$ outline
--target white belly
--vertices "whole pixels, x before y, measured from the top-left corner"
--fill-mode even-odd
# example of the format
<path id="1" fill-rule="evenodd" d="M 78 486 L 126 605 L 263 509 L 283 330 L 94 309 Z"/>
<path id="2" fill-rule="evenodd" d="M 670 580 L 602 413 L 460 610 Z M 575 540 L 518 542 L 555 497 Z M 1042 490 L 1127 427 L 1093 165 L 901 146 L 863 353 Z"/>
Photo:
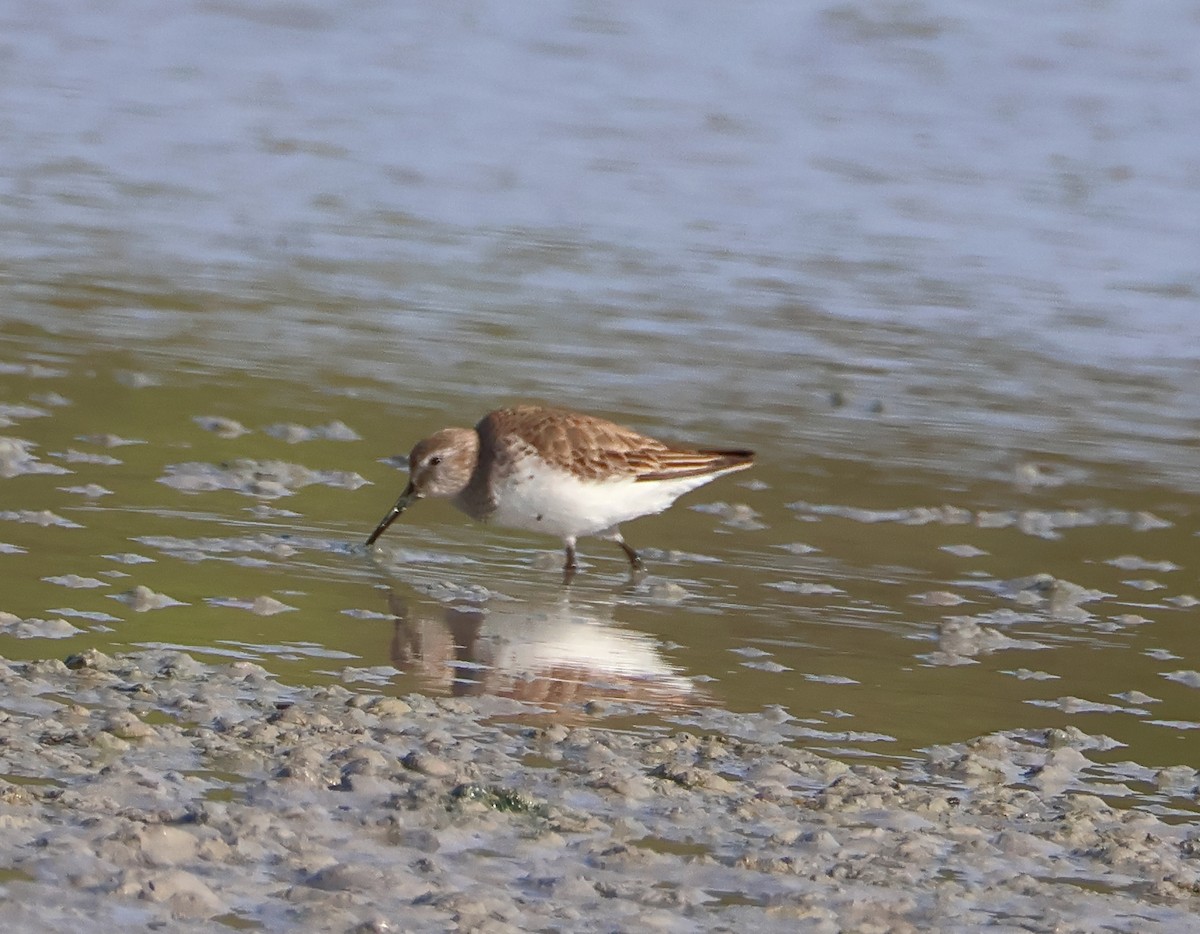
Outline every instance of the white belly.
<path id="1" fill-rule="evenodd" d="M 496 524 L 568 538 L 601 534 L 622 522 L 663 511 L 680 495 L 713 479 L 713 475 L 662 481 L 637 481 L 631 478 L 605 481 L 581 480 L 564 471 L 542 468 L 530 479 L 530 469 L 517 469 L 509 478 L 494 482 L 495 510 L 487 519 Z"/>

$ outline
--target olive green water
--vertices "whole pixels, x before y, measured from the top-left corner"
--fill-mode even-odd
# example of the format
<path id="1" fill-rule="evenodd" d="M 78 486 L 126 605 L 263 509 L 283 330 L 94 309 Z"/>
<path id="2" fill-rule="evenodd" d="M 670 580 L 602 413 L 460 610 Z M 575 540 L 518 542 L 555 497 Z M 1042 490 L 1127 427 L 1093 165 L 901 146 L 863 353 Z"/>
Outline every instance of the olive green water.
<path id="1" fill-rule="evenodd" d="M 797 741 L 844 756 L 898 759 L 921 747 L 1001 730 L 1071 727 L 1102 737 L 1097 774 L 1115 797 L 1170 811 L 1194 808 L 1194 782 L 1169 795 L 1144 783 L 1145 768 L 1200 764 L 1196 441 L 1200 387 L 1187 203 L 1195 186 L 1142 165 L 1137 150 L 1064 159 L 1102 129 L 1133 146 L 1142 130 L 1083 107 L 1030 63 L 995 72 L 1008 91 L 978 108 L 928 84 L 920 60 L 969 71 L 988 24 L 931 17 L 932 32 L 891 21 L 880 34 L 833 8 L 778 34 L 765 7 L 753 23 L 696 22 L 693 36 L 742 36 L 728 52 L 757 93 L 708 76 L 701 44 L 632 8 L 601 20 L 443 22 L 369 5 L 344 19 L 268 17 L 198 6 L 190 26 L 119 11 L 52 24 L 8 13 L 7 124 L 0 295 L 0 434 L 29 445 L 0 482 L 1 655 L 30 658 L 161 643 L 254 660 L 292 681 L 348 679 L 387 692 L 492 692 L 543 701 L 549 716 L 656 729 L 708 704 L 791 716 Z M 670 440 L 755 447 L 761 463 L 624 530 L 651 570 L 633 583 L 611 544 L 583 542 L 586 570 L 564 590 L 555 542 L 473 525 L 444 504 L 420 503 L 368 554 L 360 545 L 405 481 L 384 459 L 433 430 L 522 399 L 592 410 Z M 1094 91 L 1117 112 L 1133 87 L 1169 103 L 1180 90 L 1114 30 L 1091 40 L 1137 64 Z M 874 93 L 899 81 L 915 88 L 904 104 L 938 147 L 874 112 Z M 600 83 L 586 62 L 641 55 L 671 81 L 655 91 L 630 71 Z M 394 55 L 388 37 L 413 34 L 446 55 Z M 291 490 L 270 461 L 331 473 Z M 140 585 L 176 603 L 142 610 L 118 598 Z M 782 36 L 795 34 L 846 56 L 801 58 Z M 338 422 L 337 438 L 290 439 L 282 425 L 320 428 Z M 1156 152 L 1169 161 L 1187 142 L 1160 128 Z M 1051 30 L 1035 38 L 1069 58 L 1076 45 Z M 76 51 L 63 59 L 42 54 L 47 35 Z M 235 489 L 179 488 L 203 474 Z M 247 432 L 215 432 L 211 418 L 232 419 Z M 819 93 L 794 97 L 779 75 Z M 1061 136 L 1028 133 L 1048 119 Z M 1161 55 L 1185 54 L 1163 35 Z"/>
<path id="2" fill-rule="evenodd" d="M 1194 688 L 1168 678 L 1185 669 L 1194 617 L 1194 498 L 1127 477 L 1122 488 L 1062 459 L 1046 476 L 1084 475 L 1061 486 L 1025 488 L 1014 456 L 988 476 L 937 463 L 885 466 L 882 457 L 806 454 L 802 438 L 842 432 L 918 445 L 920 430 L 888 414 L 835 407 L 819 392 L 742 413 L 718 388 L 697 399 L 690 420 L 640 407 L 629 418 L 663 436 L 756 446 L 762 463 L 744 478 L 729 478 L 626 530 L 650 561 L 650 575 L 631 582 L 619 551 L 603 542 L 585 542 L 587 567 L 567 589 L 560 583 L 558 543 L 473 525 L 442 503 L 421 503 L 391 529 L 374 556 L 361 543 L 403 483 L 403 474 L 377 460 L 445 423 L 469 422 L 487 402 L 436 382 L 401 392 L 337 373 L 337 356 L 264 361 L 249 371 L 223 363 L 227 338 L 202 335 L 204 311 L 159 310 L 187 329 L 183 338 L 137 337 L 129 347 L 76 327 L 85 320 L 104 325 L 108 312 L 62 313 L 58 335 L 25 324 L 4 329 L 6 399 L 20 405 L 6 433 L 33 442 L 37 463 L 71 471 L 14 476 L 3 480 L 5 610 L 21 618 L 64 619 L 80 631 L 58 641 L 2 635 L 4 655 L 19 657 L 61 656 L 83 648 L 170 644 L 207 654 L 250 658 L 294 681 L 346 678 L 389 692 L 494 692 L 544 702 L 555 717 L 598 716 L 635 727 L 687 720 L 686 710 L 709 703 L 746 711 L 776 705 L 799 720 L 805 744 L 854 756 L 901 757 L 915 748 L 1001 729 L 1073 726 L 1127 744 L 1110 756 L 1147 765 L 1187 763 L 1195 746 Z M 311 484 L 279 497 L 238 490 L 182 491 L 163 482 L 187 464 L 230 465 L 241 459 L 298 464 L 315 471 L 358 472 L 369 486 Z M 477 338 L 456 343 L 453 350 L 494 374 L 527 372 L 518 341 Z M 1096 592 L 1087 602 L 1056 606 L 1031 585 L 998 592 L 999 583 L 1045 573 Z M 968 617 L 1013 643 L 975 643 L 940 654 L 939 625 L 949 617 Z M 361 440 L 287 440 L 263 430 L 278 424 L 318 426 L 342 420 Z M 180 603 L 141 611 L 115 598 L 139 584 Z M 198 421 L 210 415 L 238 420 L 249 432 L 225 439 Z M 400 343 L 377 352 L 407 374 L 414 356 Z M 781 436 L 762 424 L 785 415 L 803 428 Z M 1166 564 L 1144 570 L 1117 560 L 1129 556 Z M 1131 690 L 1155 699 L 1135 702 L 1113 696 Z M 340 327 L 352 332 L 354 309 L 347 307 Z M 89 483 L 104 488 L 101 496 L 74 491 Z M 260 327 L 272 313 L 245 311 Z"/>

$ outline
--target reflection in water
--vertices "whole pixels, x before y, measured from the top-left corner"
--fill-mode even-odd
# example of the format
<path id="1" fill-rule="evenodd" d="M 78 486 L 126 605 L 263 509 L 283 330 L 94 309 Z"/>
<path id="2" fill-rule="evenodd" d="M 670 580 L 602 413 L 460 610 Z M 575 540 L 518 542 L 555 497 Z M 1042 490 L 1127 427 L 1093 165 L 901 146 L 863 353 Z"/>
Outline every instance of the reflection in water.
<path id="1" fill-rule="evenodd" d="M 661 655 L 651 637 L 613 626 L 611 614 L 575 601 L 565 592 L 555 601 L 541 604 L 504 600 L 485 604 L 465 603 L 425 606 L 388 588 L 388 607 L 395 620 L 390 652 L 393 665 L 401 671 L 421 677 L 431 687 L 459 696 L 490 694 L 554 706 L 580 704 L 599 699 L 618 699 L 674 706 L 703 704 L 705 696 L 689 679 L 680 675 Z"/>

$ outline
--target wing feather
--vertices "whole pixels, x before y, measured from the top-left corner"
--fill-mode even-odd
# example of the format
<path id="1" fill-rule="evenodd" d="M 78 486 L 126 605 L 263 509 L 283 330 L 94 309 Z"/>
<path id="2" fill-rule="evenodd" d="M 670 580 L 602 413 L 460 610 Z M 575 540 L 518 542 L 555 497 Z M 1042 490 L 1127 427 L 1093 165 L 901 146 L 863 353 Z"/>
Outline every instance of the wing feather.
<path id="1" fill-rule="evenodd" d="M 632 477 L 637 481 L 664 480 L 723 473 L 750 467 L 754 457 L 753 452 L 744 450 L 697 450 L 678 448 L 601 418 L 565 410 L 533 406 L 523 406 L 491 412 L 477 426 L 481 436 L 498 445 L 499 458 L 516 457 L 518 451 L 527 453 L 533 450 L 547 463 L 585 478 Z"/>

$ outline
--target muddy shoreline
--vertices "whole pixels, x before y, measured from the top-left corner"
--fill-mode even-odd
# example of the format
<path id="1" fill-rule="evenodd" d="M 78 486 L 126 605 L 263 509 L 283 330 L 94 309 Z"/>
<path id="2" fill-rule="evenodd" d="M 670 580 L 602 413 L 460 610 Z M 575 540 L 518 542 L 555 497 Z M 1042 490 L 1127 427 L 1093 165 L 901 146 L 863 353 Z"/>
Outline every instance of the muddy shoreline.
<path id="1" fill-rule="evenodd" d="M 936 781 L 912 781 L 891 770 L 841 763 L 789 745 L 737 737 L 770 732 L 768 715 L 713 714 L 731 727 L 723 732 L 637 735 L 593 726 L 530 726 L 512 722 L 534 708 L 510 700 L 391 697 L 345 689 L 285 686 L 254 664 L 206 665 L 180 652 L 152 650 L 115 657 L 91 651 L 61 661 L 1 662 L 0 922 L 8 930 L 231 929 L 335 931 L 710 930 L 1095 930 L 1183 930 L 1200 907 L 1200 828 L 1168 823 L 1142 810 L 1116 810 L 1094 795 L 1063 790 L 1086 761 L 1087 736 L 1068 730 L 1046 738 L 1037 754 L 1004 735 L 931 751 L 926 770 Z"/>

